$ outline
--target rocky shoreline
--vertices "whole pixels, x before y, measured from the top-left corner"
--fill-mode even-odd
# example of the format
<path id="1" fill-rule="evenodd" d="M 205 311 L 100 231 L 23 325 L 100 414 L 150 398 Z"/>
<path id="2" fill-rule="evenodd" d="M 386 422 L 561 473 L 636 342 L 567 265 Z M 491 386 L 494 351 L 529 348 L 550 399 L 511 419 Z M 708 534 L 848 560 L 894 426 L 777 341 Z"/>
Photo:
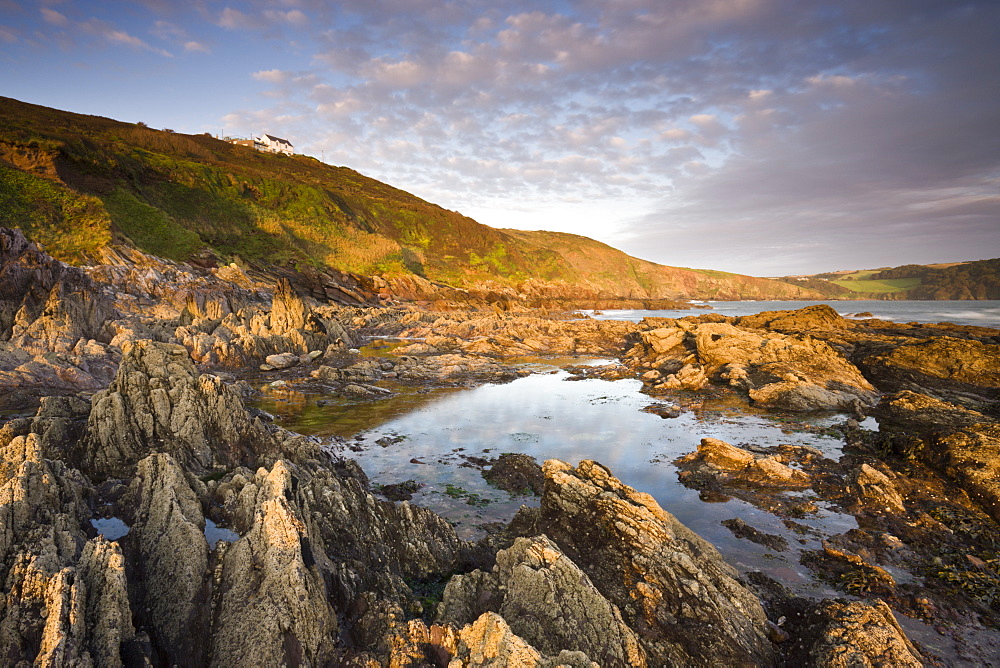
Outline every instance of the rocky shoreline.
<path id="1" fill-rule="evenodd" d="M 200 269 L 120 249 L 93 266 L 75 268 L 54 260 L 16 231 L 0 229 L 0 581 L 0 651 L 7 665 L 340 665 L 344 666 L 989 665 L 1000 657 L 1000 330 L 843 319 L 826 306 L 732 318 L 711 313 L 637 323 L 583 319 L 545 311 L 429 310 L 415 306 L 320 303 L 286 277 L 273 282 L 233 267 Z M 376 399 L 387 392 L 384 380 L 420 387 L 504 382 L 527 372 L 511 362 L 526 355 L 600 355 L 620 360 L 615 366 L 578 368 L 579 375 L 640 379 L 668 417 L 688 397 L 725 387 L 761 408 L 794 412 L 835 411 L 878 420 L 877 432 L 849 419 L 842 429 L 845 454 L 836 461 L 806 447 L 778 446 L 747 449 L 709 438 L 676 463 L 681 482 L 704 494 L 739 498 L 793 525 L 804 509 L 794 493 L 805 488 L 857 518 L 858 528 L 824 539 L 822 549 L 803 554 L 803 565 L 844 595 L 829 600 L 798 597 L 772 577 L 738 573 L 715 548 L 598 462 L 517 462 L 496 482 L 535 489 L 541 501 L 476 543 L 461 540 L 449 523 L 429 510 L 378 495 L 359 466 L 313 439 L 281 429 L 244 402 L 260 384 L 320 387 L 328 395 Z M 947 640 L 947 652 L 907 635 L 894 614 L 918 620 Z M 378 359 L 356 353 L 367 337 L 401 337 L 407 344 Z M 782 542 L 741 520 L 726 525 L 737 537 L 782 551 Z M 114 518 L 128 531 L 108 541 L 94 525 Z M 207 533 L 220 527 L 230 540 L 208 541 Z"/>

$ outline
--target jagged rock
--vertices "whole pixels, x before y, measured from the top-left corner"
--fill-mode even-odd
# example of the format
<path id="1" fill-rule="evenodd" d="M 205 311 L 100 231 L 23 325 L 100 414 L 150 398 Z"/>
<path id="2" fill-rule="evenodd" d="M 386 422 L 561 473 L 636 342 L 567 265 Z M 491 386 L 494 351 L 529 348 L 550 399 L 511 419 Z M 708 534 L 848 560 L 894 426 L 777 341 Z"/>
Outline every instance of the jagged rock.
<path id="1" fill-rule="evenodd" d="M 248 303 L 240 307 L 202 315 L 190 314 L 191 309 L 186 306 L 188 317 L 180 319 L 181 324 L 173 333 L 173 337 L 188 349 L 195 361 L 228 366 L 243 367 L 273 355 L 281 364 L 268 363 L 275 368 L 284 368 L 298 362 L 301 356 L 315 350 L 343 350 L 353 345 L 353 338 L 336 316 L 328 310 L 328 317 L 321 317 L 295 293 L 287 279 L 280 279 L 276 286 L 269 310 L 263 303 Z"/>
<path id="2" fill-rule="evenodd" d="M 823 600 L 812 608 L 800 623 L 806 631 L 795 643 L 790 664 L 838 667 L 878 666 L 919 667 L 925 665 L 920 652 L 914 647 L 896 621 L 889 607 L 881 599 L 870 602 L 835 600 Z"/>
<path id="3" fill-rule="evenodd" d="M 639 345 L 628 354 L 634 364 L 660 372 L 658 377 L 649 380 L 658 389 L 701 389 L 710 379 L 728 382 L 732 386 L 745 390 L 757 404 L 799 411 L 824 410 L 850 410 L 874 404 L 877 398 L 874 389 L 856 368 L 826 342 L 811 338 L 741 328 L 725 322 L 712 323 L 675 321 L 674 327 L 660 327 L 642 332 Z"/>
<path id="4" fill-rule="evenodd" d="M 226 550 L 216 586 L 219 593 L 211 644 L 212 665 L 221 666 L 243 665 L 320 665 L 331 660 L 337 629 L 337 616 L 330 606 L 323 576 L 316 564 L 316 553 L 310 545 L 310 536 L 302 520 L 285 496 L 292 483 L 292 477 L 286 465 L 279 461 L 269 473 L 261 471 L 256 485 L 245 491 L 254 492 L 256 509 L 250 531 Z"/>
<path id="5" fill-rule="evenodd" d="M 688 470 L 701 465 L 726 484 L 742 484 L 765 487 L 794 488 L 808 487 L 811 483 L 809 476 L 803 471 L 789 467 L 780 461 L 778 456 L 759 456 L 715 438 L 702 438 L 696 452 L 677 459 L 676 464 L 683 469 Z"/>
<path id="6" fill-rule="evenodd" d="M 87 646 L 95 666 L 119 666 L 127 663 L 122 650 L 133 644 L 135 636 L 129 602 L 124 557 L 117 543 L 98 537 L 89 541 L 84 548 L 77 569 L 77 578 L 85 585 L 86 603 L 85 613 Z"/>
<path id="7" fill-rule="evenodd" d="M 186 469 L 205 470 L 217 465 L 231 466 L 254 460 L 274 445 L 260 423 L 250 419 L 239 397 L 218 377 L 207 374 L 199 375 L 184 347 L 148 341 L 125 345 L 122 363 L 110 387 L 94 396 L 89 420 L 88 469 L 102 475 L 127 472 L 134 464 L 151 452 L 167 451 Z"/>
<path id="8" fill-rule="evenodd" d="M 938 337 L 898 346 L 889 351 L 863 358 L 857 363 L 880 389 L 887 391 L 911 390 L 948 401 L 967 398 L 980 402 L 992 402 L 1000 399 L 1000 346 L 945 336 Z"/>
<path id="9" fill-rule="evenodd" d="M 49 582 L 45 598 L 45 623 L 40 642 L 39 652 L 33 664 L 45 668 L 60 668 L 66 666 L 72 668 L 91 668 L 94 664 L 85 648 L 86 618 L 83 613 L 86 606 L 85 590 L 74 582 L 75 574 L 72 569 L 66 568 L 57 573 Z"/>
<path id="10" fill-rule="evenodd" d="M 93 491 L 82 474 L 59 461 L 48 461 L 42 457 L 43 435 L 22 432 L 29 430 L 32 421 L 25 420 L 19 425 L 6 425 L 0 431 L 0 561 L 4 565 L 3 600 L 0 606 L 0 655 L 12 665 L 21 660 L 42 665 L 91 665 L 92 657 L 106 656 L 119 645 L 108 646 L 110 629 L 115 618 L 128 617 L 120 555 L 97 544 L 80 549 L 87 542 L 81 527 L 90 513 L 85 498 Z M 109 598 L 110 608 L 88 609 L 88 587 L 93 601 Z M 129 630 L 121 625 L 121 639 L 128 640 Z M 81 574 L 73 567 L 78 561 Z"/>
<path id="11" fill-rule="evenodd" d="M 736 581 L 736 571 L 725 562 L 714 548 L 659 507 L 650 495 L 638 492 L 618 481 L 607 469 L 593 461 L 584 461 L 575 469 L 563 462 L 550 459 L 543 467 L 547 479 L 538 526 L 587 575 L 604 597 L 618 607 L 626 624 L 636 633 L 652 665 L 771 664 L 773 655 L 766 629 L 766 617 L 758 599 Z"/>
<path id="12" fill-rule="evenodd" d="M 170 663 L 181 665 L 198 665 L 204 663 L 207 644 L 206 634 L 210 627 L 208 581 L 208 545 L 203 533 L 205 525 L 200 503 L 181 470 L 169 454 L 156 452 L 139 462 L 130 490 L 135 510 L 135 518 L 127 542 L 135 548 L 138 587 L 142 592 L 142 616 L 154 633 L 154 637 Z"/>
<path id="13" fill-rule="evenodd" d="M 505 668 L 515 666 L 519 668 L 598 668 L 598 664 L 592 661 L 583 653 L 564 650 L 554 657 L 546 657 L 511 630 L 503 618 L 495 613 L 487 612 L 473 622 L 456 631 L 448 627 L 436 625 L 428 627 L 419 620 L 410 621 L 404 629 L 395 634 L 389 664 L 390 668 L 406 668 L 417 665 L 446 665 L 450 668 Z"/>
<path id="14" fill-rule="evenodd" d="M 90 515 L 82 498 L 89 486 L 77 471 L 69 469 L 60 462 L 48 462 L 42 458 L 42 441 L 36 433 L 13 437 L 7 444 L 0 443 L 0 534 L 0 563 L 6 558 L 13 547 L 35 531 L 37 527 L 50 525 L 59 513 L 65 520 L 78 524 L 83 516 Z"/>
<path id="15" fill-rule="evenodd" d="M 19 348 L 33 354 L 50 352 L 68 353 L 82 340 L 110 341 L 108 322 L 118 316 L 110 299 L 96 287 L 91 279 L 79 269 L 55 260 L 26 240 L 21 230 L 0 228 L 0 340 L 9 341 Z"/>
<path id="16" fill-rule="evenodd" d="M 894 482 L 886 474 L 867 464 L 862 464 L 854 473 L 853 482 L 858 498 L 864 500 L 869 504 L 889 512 L 900 513 L 905 512 L 905 504 Z"/>
<path id="17" fill-rule="evenodd" d="M 554 655 L 563 650 L 582 651 L 602 665 L 647 666 L 646 657 L 634 632 L 625 624 L 617 607 L 605 599 L 584 573 L 574 564 L 545 536 L 519 539 L 508 549 L 498 552 L 492 573 L 477 571 L 464 576 L 455 576 L 449 582 L 438 614 L 441 621 L 460 626 L 471 622 L 487 611 L 499 613 L 517 635 L 545 654 Z"/>

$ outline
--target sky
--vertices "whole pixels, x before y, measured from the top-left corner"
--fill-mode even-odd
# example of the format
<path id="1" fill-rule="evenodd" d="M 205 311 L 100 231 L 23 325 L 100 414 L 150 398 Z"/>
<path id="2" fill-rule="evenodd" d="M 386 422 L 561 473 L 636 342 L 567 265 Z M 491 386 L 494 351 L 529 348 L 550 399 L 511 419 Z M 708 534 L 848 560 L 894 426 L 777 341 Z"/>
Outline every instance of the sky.
<path id="1" fill-rule="evenodd" d="M 555 230 L 591 236 L 641 258 L 671 265 L 771 276 L 1000 257 L 1000 2 L 993 0 L 443 0 L 114 1 L 0 0 L 0 95 L 47 106 L 191 133 L 238 136 L 267 132 L 332 165 L 345 165 L 493 227 Z"/>

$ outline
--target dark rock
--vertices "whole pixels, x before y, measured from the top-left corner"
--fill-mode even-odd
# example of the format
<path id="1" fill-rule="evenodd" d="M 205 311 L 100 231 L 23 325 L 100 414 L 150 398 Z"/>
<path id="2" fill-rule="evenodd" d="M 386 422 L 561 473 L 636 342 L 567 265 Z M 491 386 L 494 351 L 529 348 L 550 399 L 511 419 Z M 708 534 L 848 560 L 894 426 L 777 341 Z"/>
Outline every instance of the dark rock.
<path id="1" fill-rule="evenodd" d="M 645 407 L 641 410 L 644 412 L 653 414 L 665 419 L 672 418 L 676 418 L 680 416 L 682 411 L 680 407 L 675 405 L 669 404 L 656 403 Z"/>
<path id="2" fill-rule="evenodd" d="M 423 485 L 412 480 L 408 480 L 401 483 L 390 484 L 381 486 L 377 491 L 382 495 L 392 501 L 398 501 L 411 500 L 414 493 L 418 491 Z"/>
<path id="3" fill-rule="evenodd" d="M 539 497 L 544 490 L 545 478 L 541 467 L 534 458 L 528 455 L 516 453 L 504 453 L 493 463 L 490 469 L 483 471 L 482 476 L 493 486 L 516 495 L 533 494 Z"/>
<path id="4" fill-rule="evenodd" d="M 764 546 L 776 551 L 784 551 L 788 549 L 788 545 L 787 541 L 784 537 L 772 534 L 768 534 L 748 525 L 741 518 L 735 518 L 720 522 L 725 526 L 737 537 L 746 539 Z"/>
<path id="5" fill-rule="evenodd" d="M 947 401 L 970 400 L 985 404 L 1000 400 L 1000 346 L 976 341 L 940 336 L 899 346 L 888 351 L 868 356 L 857 362 L 865 375 L 882 390 L 893 392 L 908 390 L 929 395 Z"/>

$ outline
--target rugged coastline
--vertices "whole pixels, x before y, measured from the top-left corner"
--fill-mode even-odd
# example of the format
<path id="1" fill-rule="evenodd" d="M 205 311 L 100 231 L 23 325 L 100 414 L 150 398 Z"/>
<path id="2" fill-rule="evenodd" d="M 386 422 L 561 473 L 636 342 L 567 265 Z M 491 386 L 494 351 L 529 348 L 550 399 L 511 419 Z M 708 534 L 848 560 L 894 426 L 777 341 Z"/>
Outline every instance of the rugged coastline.
<path id="1" fill-rule="evenodd" d="M 55 261 L 16 231 L 0 230 L 0 383 L 5 420 L 0 428 L 2 504 L 0 651 L 11 665 L 541 665 L 986 665 L 1000 654 L 1000 478 L 1000 330 L 973 327 L 845 320 L 825 306 L 733 318 L 711 313 L 633 323 L 572 318 L 562 313 L 493 308 L 489 296 L 425 308 L 408 304 L 347 306 L 317 299 L 307 282 L 250 275 L 234 267 L 198 268 L 120 249 L 106 255 L 104 263 L 78 268 Z M 750 450 L 707 437 L 676 464 L 683 483 L 704 493 L 736 497 L 792 523 L 800 512 L 793 492 L 807 488 L 857 517 L 858 528 L 826 539 L 803 563 L 844 595 L 828 600 L 797 597 L 772 577 L 739 574 L 716 549 L 597 461 L 522 463 L 523 484 L 539 491 L 540 502 L 476 543 L 461 540 L 449 523 L 423 507 L 382 499 L 358 465 L 312 439 L 284 430 L 243 404 L 261 382 L 320 387 L 332 396 L 379 397 L 386 379 L 417 386 L 501 382 L 526 373 L 509 362 L 523 355 L 599 355 L 618 359 L 617 365 L 578 368 L 578 374 L 641 379 L 647 394 L 671 408 L 693 394 L 724 388 L 759 407 L 792 412 L 843 412 L 844 456 L 835 461 L 807 449 L 778 446 Z M 950 642 L 946 654 L 906 634 L 893 612 L 924 623 Z M 355 348 L 377 335 L 415 340 L 382 359 L 360 357 Z M 91 520 L 114 517 L 130 530 L 112 541 L 97 535 Z M 210 546 L 204 535 L 209 520 L 239 537 Z M 732 532 L 754 542 L 769 539 L 752 525 L 733 523 Z M 878 431 L 859 426 L 863 416 L 875 416 Z"/>

